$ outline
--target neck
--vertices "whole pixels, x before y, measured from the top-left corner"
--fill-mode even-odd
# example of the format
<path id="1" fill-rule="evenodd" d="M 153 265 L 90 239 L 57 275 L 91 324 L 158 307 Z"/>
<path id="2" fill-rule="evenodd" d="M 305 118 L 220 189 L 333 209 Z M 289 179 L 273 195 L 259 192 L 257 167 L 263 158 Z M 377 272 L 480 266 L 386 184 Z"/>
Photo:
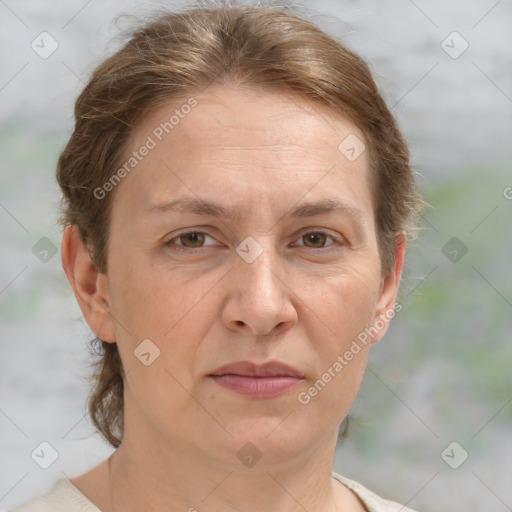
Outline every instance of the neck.
<path id="1" fill-rule="evenodd" d="M 246 512 L 305 512 L 336 512 L 340 496 L 335 490 L 332 479 L 332 471 L 337 432 L 322 445 L 309 453 L 293 454 L 284 463 L 271 465 L 263 456 L 252 468 L 245 468 L 239 464 L 228 466 L 224 463 L 217 464 L 206 454 L 179 443 L 161 444 L 152 436 L 151 446 L 139 440 L 149 437 L 137 436 L 135 432 L 125 431 L 122 445 L 109 457 L 109 469 L 111 512 L 144 510 L 148 512 L 159 512 L 165 510 L 180 510 L 189 512 L 242 510 Z"/>

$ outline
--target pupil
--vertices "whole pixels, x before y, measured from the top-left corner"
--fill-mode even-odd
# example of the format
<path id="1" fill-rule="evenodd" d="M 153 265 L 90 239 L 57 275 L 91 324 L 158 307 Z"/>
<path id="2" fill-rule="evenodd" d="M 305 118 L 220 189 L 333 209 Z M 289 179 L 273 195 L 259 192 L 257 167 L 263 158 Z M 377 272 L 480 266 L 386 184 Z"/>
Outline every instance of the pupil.
<path id="1" fill-rule="evenodd" d="M 319 233 L 312 233 L 314 234 L 309 234 L 308 236 L 309 240 L 314 244 L 319 242 L 318 241 L 319 237 L 321 241 L 323 235 Z M 317 242 L 315 242 L 315 239 L 317 239 Z"/>
<path id="2" fill-rule="evenodd" d="M 192 243 L 193 244 L 202 242 L 201 241 L 201 237 L 197 235 L 200 235 L 200 233 L 194 232 L 191 233 L 189 233 L 186 235 Z"/>

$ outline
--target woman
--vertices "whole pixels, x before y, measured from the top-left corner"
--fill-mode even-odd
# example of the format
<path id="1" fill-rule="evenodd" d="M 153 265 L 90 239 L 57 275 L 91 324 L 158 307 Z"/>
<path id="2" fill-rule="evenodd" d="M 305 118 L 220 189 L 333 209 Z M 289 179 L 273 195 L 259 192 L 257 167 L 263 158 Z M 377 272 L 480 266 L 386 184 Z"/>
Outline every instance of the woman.
<path id="1" fill-rule="evenodd" d="M 108 459 L 80 476 L 58 480 L 51 492 L 13 510 L 17 511 L 223 511 L 310 512 L 411 510 L 379 497 L 358 483 L 332 472 L 338 430 L 358 392 L 371 344 L 379 341 L 400 305 L 396 302 L 406 245 L 423 204 L 410 167 L 408 149 L 363 60 L 308 21 L 284 8 L 224 6 L 162 14 L 138 29 L 124 47 L 98 67 L 75 104 L 75 129 L 59 159 L 57 177 L 64 196 L 62 264 L 82 311 L 103 352 L 88 407 L 99 433 L 116 449 Z"/>

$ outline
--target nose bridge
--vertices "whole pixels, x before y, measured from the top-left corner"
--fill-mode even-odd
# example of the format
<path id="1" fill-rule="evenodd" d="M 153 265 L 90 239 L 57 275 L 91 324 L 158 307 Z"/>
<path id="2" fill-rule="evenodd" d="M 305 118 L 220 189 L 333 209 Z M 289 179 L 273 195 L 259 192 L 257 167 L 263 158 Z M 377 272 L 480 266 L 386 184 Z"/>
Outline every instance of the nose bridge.
<path id="1" fill-rule="evenodd" d="M 297 317 L 293 305 L 287 298 L 287 288 L 281 276 L 284 272 L 284 264 L 276 252 L 272 234 L 270 232 L 260 235 L 250 236 L 243 240 L 236 249 L 238 255 L 234 269 L 232 294 L 230 298 L 230 305 L 225 313 L 230 324 L 238 329 L 242 322 L 254 334 L 268 334 L 278 325 L 286 323 L 290 324 Z"/>
<path id="2" fill-rule="evenodd" d="M 275 273 L 279 274 L 278 265 L 279 255 L 275 254 L 274 245 L 271 231 L 257 236 L 248 236 L 240 243 L 236 249 L 239 259 L 237 262 L 237 278 L 250 294 L 254 300 L 276 300 L 276 294 L 280 295 L 280 282 Z"/>

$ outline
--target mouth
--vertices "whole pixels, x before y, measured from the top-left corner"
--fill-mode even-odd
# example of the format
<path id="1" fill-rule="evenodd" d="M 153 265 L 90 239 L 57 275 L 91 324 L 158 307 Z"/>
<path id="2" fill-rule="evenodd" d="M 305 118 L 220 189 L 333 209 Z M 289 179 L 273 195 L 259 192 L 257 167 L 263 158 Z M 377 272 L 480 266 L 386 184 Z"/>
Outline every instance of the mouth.
<path id="1" fill-rule="evenodd" d="M 273 361 L 260 365 L 247 361 L 229 364 L 217 369 L 209 375 L 216 383 L 225 388 L 240 394 L 256 398 L 269 398 L 278 396 L 295 387 L 298 383 L 304 379 L 304 375 L 296 369 L 278 361 Z"/>

